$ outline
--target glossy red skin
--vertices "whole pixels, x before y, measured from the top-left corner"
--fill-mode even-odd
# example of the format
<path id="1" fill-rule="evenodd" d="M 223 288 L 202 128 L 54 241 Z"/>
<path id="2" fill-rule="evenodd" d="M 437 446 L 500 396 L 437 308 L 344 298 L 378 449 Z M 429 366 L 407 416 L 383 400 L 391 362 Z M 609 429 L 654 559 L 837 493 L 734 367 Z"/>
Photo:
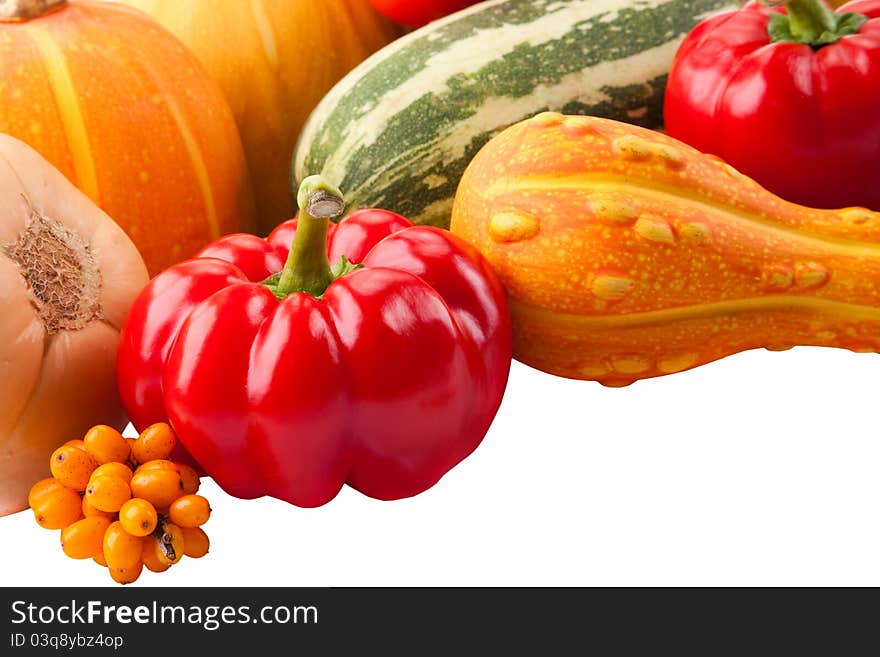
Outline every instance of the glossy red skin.
<path id="1" fill-rule="evenodd" d="M 481 0 L 370 0 L 376 9 L 388 18 L 403 25 L 411 27 L 420 27 L 432 21 L 453 13 L 479 2 Z"/>
<path id="2" fill-rule="evenodd" d="M 813 207 L 830 208 L 861 206 L 880 210 L 880 0 L 856 0 L 836 10 L 858 12 L 870 18 L 856 33 L 815 51 L 807 45 L 794 43 L 771 43 L 767 30 L 770 10 L 753 2 L 738 11 L 726 12 L 701 22 L 685 39 L 676 56 L 669 77 L 665 101 L 665 121 L 667 133 L 703 151 L 717 155 L 786 200 Z"/>
<path id="3" fill-rule="evenodd" d="M 345 482 L 373 498 L 396 499 L 421 493 L 478 446 L 496 413 L 507 382 L 511 355 L 510 327 L 503 288 L 486 261 L 468 244 L 440 228 L 418 227 L 391 212 L 367 210 L 353 213 L 329 229 L 328 250 L 333 262 L 342 254 L 365 266 L 332 282 L 320 300 L 300 292 L 278 300 L 261 281 L 281 269 L 295 230 L 296 219 L 281 225 L 265 241 L 248 235 L 230 235 L 205 248 L 197 257 L 170 268 L 153 279 L 136 300 L 122 332 L 118 361 L 119 391 L 131 419 L 138 429 L 157 421 L 169 420 L 182 442 L 208 474 L 229 493 L 245 499 L 268 495 L 308 508 L 331 500 Z"/>

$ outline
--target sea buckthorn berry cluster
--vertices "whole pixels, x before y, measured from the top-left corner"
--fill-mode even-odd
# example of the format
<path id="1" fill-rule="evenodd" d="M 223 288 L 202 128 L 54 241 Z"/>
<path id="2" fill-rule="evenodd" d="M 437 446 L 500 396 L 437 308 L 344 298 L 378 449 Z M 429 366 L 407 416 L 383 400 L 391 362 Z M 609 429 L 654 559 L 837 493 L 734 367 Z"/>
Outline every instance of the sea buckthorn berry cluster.
<path id="1" fill-rule="evenodd" d="M 202 527 L 210 518 L 211 510 L 207 499 L 197 494 L 200 484 L 199 474 L 190 466 L 169 460 L 177 438 L 167 423 L 158 423 L 147 428 L 135 439 L 125 438 L 114 428 L 103 425 L 92 427 L 82 440 L 71 440 L 57 449 L 50 458 L 51 477 L 37 482 L 30 491 L 29 504 L 39 525 L 48 529 L 60 530 L 63 553 L 74 559 L 90 559 L 107 568 L 114 581 L 124 584 L 136 581 L 145 567 L 152 572 L 163 572 L 184 557 L 200 558 L 208 553 L 210 542 Z"/>

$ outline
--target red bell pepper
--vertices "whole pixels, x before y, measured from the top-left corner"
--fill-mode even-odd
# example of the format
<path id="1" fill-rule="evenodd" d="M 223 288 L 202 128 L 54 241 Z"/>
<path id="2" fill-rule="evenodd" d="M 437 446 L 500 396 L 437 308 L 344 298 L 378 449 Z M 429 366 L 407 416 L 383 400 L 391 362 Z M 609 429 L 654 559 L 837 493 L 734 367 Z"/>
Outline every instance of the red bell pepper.
<path id="1" fill-rule="evenodd" d="M 396 22 L 409 27 L 420 27 L 430 22 L 463 9 L 480 1 L 478 0 L 371 0 L 372 4 L 385 16 Z"/>
<path id="2" fill-rule="evenodd" d="M 677 52 L 669 77 L 665 101 L 665 120 L 667 133 L 705 152 L 715 154 L 785 199 L 813 207 L 834 208 L 860 205 L 880 210 L 880 0 L 856 0 L 833 11 L 820 0 L 787 0 L 784 7 L 769 9 L 757 3 L 709 18 L 690 32 Z"/>
<path id="3" fill-rule="evenodd" d="M 334 497 L 345 482 L 369 496 L 385 500 L 411 496 L 428 488 L 479 445 L 498 408 L 506 385 L 511 357 L 511 335 L 504 291 L 497 277 L 476 250 L 445 230 L 416 226 L 394 213 L 377 210 L 355 212 L 334 225 L 327 219 L 339 215 L 344 205 L 338 190 L 314 176 L 300 188 L 300 218 L 281 225 L 265 240 L 249 235 L 230 235 L 205 248 L 197 257 L 170 268 L 154 278 L 135 301 L 122 331 L 118 360 L 118 384 L 125 407 L 136 428 L 169 420 L 185 447 L 224 490 L 243 499 L 270 495 L 304 507 L 320 506 Z"/>

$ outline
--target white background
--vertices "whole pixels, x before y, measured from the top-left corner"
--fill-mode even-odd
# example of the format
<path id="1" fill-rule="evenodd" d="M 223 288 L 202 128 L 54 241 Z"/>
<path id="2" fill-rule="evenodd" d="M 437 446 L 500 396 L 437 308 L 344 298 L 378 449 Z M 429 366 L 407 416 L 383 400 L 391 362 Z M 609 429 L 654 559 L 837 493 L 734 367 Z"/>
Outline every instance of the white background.
<path id="1" fill-rule="evenodd" d="M 211 554 L 200 560 L 186 559 L 164 574 L 145 573 L 134 586 L 261 585 L 319 586 L 370 585 L 880 585 L 880 428 L 878 424 L 880 361 L 876 355 L 815 348 L 797 348 L 786 353 L 748 352 L 694 370 L 617 389 L 553 377 L 515 363 L 502 409 L 481 447 L 432 489 L 416 498 L 394 502 L 373 501 L 348 488 L 326 506 L 306 511 L 272 499 L 247 501 L 230 498 L 206 479 L 202 489 L 215 511 L 206 528 L 212 539 Z M 116 586 L 96 563 L 72 561 L 60 552 L 59 533 L 42 530 L 26 512 L 0 519 L 0 583 L 8 585 Z"/>

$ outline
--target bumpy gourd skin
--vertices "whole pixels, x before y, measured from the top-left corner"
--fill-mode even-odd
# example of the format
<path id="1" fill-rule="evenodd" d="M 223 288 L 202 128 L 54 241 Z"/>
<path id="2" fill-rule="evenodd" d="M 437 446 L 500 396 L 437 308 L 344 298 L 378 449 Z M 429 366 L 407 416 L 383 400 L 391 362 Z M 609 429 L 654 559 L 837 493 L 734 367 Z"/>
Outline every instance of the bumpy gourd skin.
<path id="1" fill-rule="evenodd" d="M 743 350 L 761 347 L 777 350 L 799 345 L 820 345 L 875 353 L 880 347 L 880 214 L 860 208 L 817 210 L 785 202 L 720 160 L 659 133 L 605 119 L 545 113 L 505 130 L 478 153 L 463 177 L 455 201 L 451 230 L 475 245 L 497 270 L 509 293 L 514 332 L 514 357 L 530 366 L 566 377 L 597 380 L 606 385 L 626 385 L 636 380 L 682 371 Z"/>

